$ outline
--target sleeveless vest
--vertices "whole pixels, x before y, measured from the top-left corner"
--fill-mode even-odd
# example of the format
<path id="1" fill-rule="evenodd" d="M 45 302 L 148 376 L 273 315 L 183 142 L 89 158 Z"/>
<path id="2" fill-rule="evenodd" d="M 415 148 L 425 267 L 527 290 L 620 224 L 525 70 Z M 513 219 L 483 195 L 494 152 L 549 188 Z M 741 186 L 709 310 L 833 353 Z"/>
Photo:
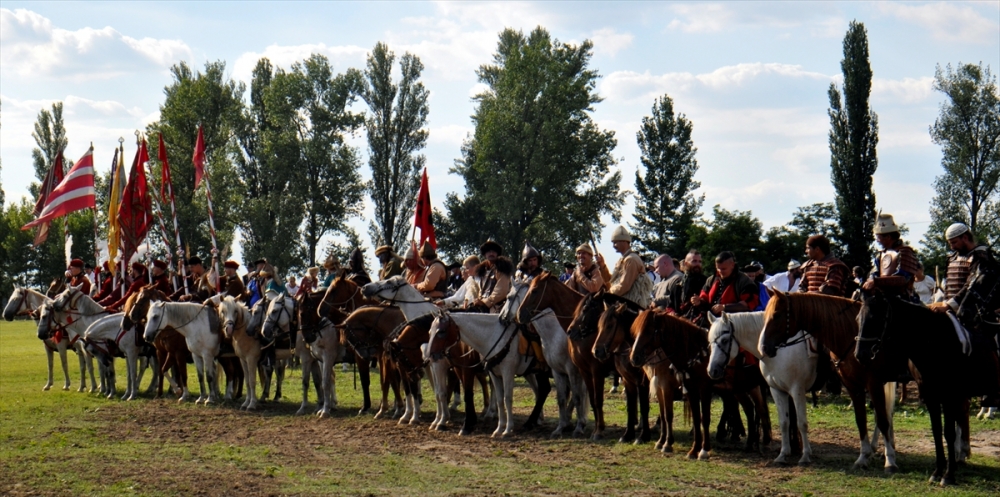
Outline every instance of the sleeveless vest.
<path id="1" fill-rule="evenodd" d="M 947 300 L 953 298 L 965 285 L 970 274 L 970 270 L 973 259 L 973 251 L 965 255 L 961 255 L 955 252 L 950 256 L 946 274 L 945 296 Z"/>
<path id="2" fill-rule="evenodd" d="M 637 304 L 642 308 L 646 308 L 650 305 L 653 283 L 642 269 L 629 290 L 623 297 Z M 633 252 L 626 257 L 633 258 L 638 263 L 640 267 L 644 267 L 638 255 Z M 623 276 L 624 271 L 620 271 L 612 281 L 612 286 Z"/>

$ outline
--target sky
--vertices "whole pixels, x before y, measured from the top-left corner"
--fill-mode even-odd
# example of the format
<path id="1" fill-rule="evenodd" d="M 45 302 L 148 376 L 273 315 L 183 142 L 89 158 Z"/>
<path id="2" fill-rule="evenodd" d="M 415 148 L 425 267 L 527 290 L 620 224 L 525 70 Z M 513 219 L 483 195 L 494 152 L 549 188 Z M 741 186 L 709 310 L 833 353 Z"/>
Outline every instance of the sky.
<path id="1" fill-rule="evenodd" d="M 40 110 L 62 100 L 69 144 L 65 155 L 76 159 L 94 142 L 97 170 L 109 169 L 113 147 L 158 118 L 171 66 L 183 60 L 197 69 L 209 61 L 223 60 L 231 77 L 249 83 L 252 66 L 263 56 L 284 69 L 316 52 L 328 56 L 337 72 L 364 67 L 365 56 L 380 40 L 398 55 L 413 53 L 425 64 L 423 82 L 430 92 L 427 155 L 433 206 L 442 208 L 446 192 L 465 193 L 462 178 L 448 172 L 472 126 L 473 96 L 482 89 L 474 70 L 491 62 L 500 31 L 507 27 L 527 32 L 540 25 L 562 42 L 575 44 L 590 39 L 594 44 L 592 67 L 600 73 L 596 91 L 604 100 L 595 106 L 592 117 L 600 127 L 615 131 L 623 189 L 632 190 L 640 156 L 635 137 L 642 118 L 650 113 L 654 100 L 667 93 L 674 101 L 674 108 L 692 121 L 705 215 L 717 204 L 727 209 L 750 210 L 767 227 L 785 225 L 797 207 L 834 200 L 829 167 L 829 84 L 841 84 L 842 39 L 852 19 L 865 23 L 874 79 L 870 105 L 879 117 L 878 169 L 873 178 L 878 207 L 909 227 L 912 244 L 921 239 L 928 224 L 933 178 L 941 173 L 941 151 L 928 134 L 945 96 L 932 88 L 936 67 L 980 62 L 1000 73 L 1000 2 L 895 3 L 885 2 L 735 2 L 731 3 L 587 2 L 473 3 L 469 2 L 34 2 L 0 1 L 0 149 L 2 184 L 9 204 L 26 195 L 33 179 L 31 129 Z M 363 133 L 349 139 L 364 155 L 363 177 L 370 177 Z M 364 235 L 373 210 L 369 200 L 362 218 L 351 222 Z M 612 219 L 606 218 L 600 250 L 609 255 Z M 634 203 L 630 194 L 621 221 L 630 221 Z M 370 239 L 368 261 L 374 261 Z"/>

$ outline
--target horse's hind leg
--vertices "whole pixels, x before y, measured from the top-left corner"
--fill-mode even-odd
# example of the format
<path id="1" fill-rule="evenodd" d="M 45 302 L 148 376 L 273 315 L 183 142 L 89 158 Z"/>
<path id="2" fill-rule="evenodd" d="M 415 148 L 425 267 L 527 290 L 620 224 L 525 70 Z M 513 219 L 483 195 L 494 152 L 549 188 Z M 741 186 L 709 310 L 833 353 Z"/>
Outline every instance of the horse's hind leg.
<path id="1" fill-rule="evenodd" d="M 527 430 L 532 429 L 538 426 L 545 400 L 551 389 L 551 385 L 548 373 L 537 373 L 533 375 L 536 383 L 535 396 L 535 404 L 531 413 L 521 429 Z M 513 380 L 510 381 L 513 385 Z"/>
<path id="2" fill-rule="evenodd" d="M 854 410 L 856 425 L 858 429 L 861 446 L 860 454 L 853 467 L 856 469 L 866 468 L 868 465 L 868 458 L 872 455 L 873 451 L 872 447 L 868 439 L 867 428 L 867 424 L 866 397 L 864 389 L 853 388 L 848 390 Z"/>
<path id="3" fill-rule="evenodd" d="M 736 396 L 736 398 L 742 408 L 747 419 L 747 426 L 746 424 L 747 435 L 744 448 L 744 451 L 749 452 L 759 448 L 759 419 L 757 419 L 757 413 L 752 393 L 744 393 Z M 738 409 L 735 414 L 739 416 Z"/>
<path id="4" fill-rule="evenodd" d="M 876 384 L 870 389 L 872 402 L 874 408 L 876 425 L 884 437 L 885 455 L 885 461 L 884 472 L 891 474 L 897 472 L 898 468 L 896 464 L 896 453 L 894 445 L 894 436 L 892 422 L 892 417 L 895 404 L 895 391 L 896 385 L 894 381 L 883 385 Z"/>
<path id="5" fill-rule="evenodd" d="M 636 439 L 635 428 L 638 417 L 637 410 L 638 398 L 638 391 L 635 384 L 623 378 L 626 397 L 627 416 L 627 420 L 625 432 L 619 440 L 620 443 L 625 443 L 632 442 Z"/>
<path id="6" fill-rule="evenodd" d="M 308 399 L 310 378 L 312 366 L 314 360 L 310 357 L 302 360 L 302 392 L 303 390 L 302 401 L 300 407 L 296 413 L 296 415 L 305 415 L 308 411 Z M 247 372 L 248 377 L 253 376 L 253 372 Z M 322 401 L 322 397 L 318 398 L 318 402 Z M 251 396 L 256 394 L 247 394 Z"/>
<path id="7" fill-rule="evenodd" d="M 791 416 L 790 401 L 788 393 L 771 386 L 771 391 L 777 410 L 781 435 L 781 449 L 774 463 L 781 465 L 787 464 L 787 458 L 791 453 Z M 806 459 L 805 450 L 803 450 L 803 459 Z"/>
<path id="8" fill-rule="evenodd" d="M 944 416 L 945 420 L 944 435 L 948 450 L 947 457 L 947 465 L 944 477 L 941 483 L 942 486 L 954 485 L 956 483 L 955 472 L 957 466 L 956 455 L 956 419 L 959 415 L 957 407 L 963 403 L 950 400 L 944 404 Z"/>
<path id="9" fill-rule="evenodd" d="M 797 426 L 793 428 L 799 433 L 802 446 L 802 455 L 798 463 L 800 466 L 811 464 L 811 457 L 812 453 L 808 435 L 808 423 L 806 405 L 806 398 L 805 391 L 794 392 L 793 396 L 796 415 Z"/>
<path id="10" fill-rule="evenodd" d="M 281 389 L 286 370 L 286 360 L 279 361 L 276 368 L 277 376 L 275 386 L 275 392 L 274 401 L 280 401 L 282 397 L 282 393 Z"/>
<path id="11" fill-rule="evenodd" d="M 967 398 L 963 400 L 957 415 L 956 424 L 959 431 L 956 435 L 957 445 L 958 447 L 956 457 L 957 462 L 962 463 L 966 461 L 971 455 L 970 435 L 969 431 L 970 415 L 970 400 Z"/>
<path id="12" fill-rule="evenodd" d="M 709 436 L 711 408 L 712 397 L 709 389 L 704 389 L 701 396 L 702 428 L 704 435 L 702 438 L 702 447 L 698 454 L 698 460 L 706 461 L 710 458 L 711 444 L 711 440 Z"/>
<path id="13" fill-rule="evenodd" d="M 477 375 L 469 369 L 462 368 L 459 373 L 462 386 L 465 408 L 465 419 L 462 428 L 459 433 L 460 436 L 468 435 L 473 432 L 478 421 L 474 396 L 474 387 L 477 379 Z M 488 403 L 489 392 L 486 384 L 482 383 L 482 387 L 484 391 L 484 397 Z"/>
<path id="14" fill-rule="evenodd" d="M 935 446 L 935 470 L 929 479 L 930 483 L 936 483 L 941 482 L 945 471 L 945 457 L 942 438 L 941 403 L 935 398 L 931 399 L 925 398 L 925 404 L 927 408 L 931 423 L 932 434 Z"/>

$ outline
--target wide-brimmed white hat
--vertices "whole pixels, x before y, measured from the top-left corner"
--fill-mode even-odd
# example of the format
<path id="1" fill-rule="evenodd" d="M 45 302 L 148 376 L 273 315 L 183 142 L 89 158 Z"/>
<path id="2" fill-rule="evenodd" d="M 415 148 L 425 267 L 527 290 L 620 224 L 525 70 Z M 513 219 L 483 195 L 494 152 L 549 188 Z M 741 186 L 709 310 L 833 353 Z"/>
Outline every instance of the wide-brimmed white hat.
<path id="1" fill-rule="evenodd" d="M 875 222 L 874 233 L 877 235 L 882 234 L 886 234 L 900 231 L 894 220 L 892 215 L 879 213 Z"/>

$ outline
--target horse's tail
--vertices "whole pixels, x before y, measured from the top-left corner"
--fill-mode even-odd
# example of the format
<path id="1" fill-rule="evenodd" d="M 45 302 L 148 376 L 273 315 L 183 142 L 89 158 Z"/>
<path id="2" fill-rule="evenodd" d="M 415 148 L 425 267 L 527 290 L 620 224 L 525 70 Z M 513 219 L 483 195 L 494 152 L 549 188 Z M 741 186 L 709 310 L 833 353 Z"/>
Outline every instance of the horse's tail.
<path id="1" fill-rule="evenodd" d="M 685 394 L 684 403 L 684 418 L 686 423 L 693 426 L 692 408 L 690 399 L 690 395 Z M 661 430 L 664 429 L 661 425 Z"/>

